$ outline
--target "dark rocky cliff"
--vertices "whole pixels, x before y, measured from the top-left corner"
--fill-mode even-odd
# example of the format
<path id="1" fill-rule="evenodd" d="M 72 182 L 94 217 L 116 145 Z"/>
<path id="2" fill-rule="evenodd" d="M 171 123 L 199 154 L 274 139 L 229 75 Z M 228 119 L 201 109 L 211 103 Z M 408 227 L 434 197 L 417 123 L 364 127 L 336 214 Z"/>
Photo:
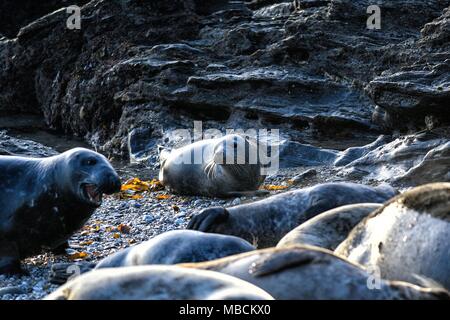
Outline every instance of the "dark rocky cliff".
<path id="1" fill-rule="evenodd" d="M 61 9 L 23 26 L 16 37 L 12 36 L 17 25 L 35 16 L 21 17 L 2 26 L 2 33 L 10 37 L 0 40 L 0 114 L 29 113 L 43 115 L 48 127 L 81 137 L 111 154 L 127 158 L 127 136 L 133 130 L 137 139 L 160 139 L 163 130 L 179 127 L 192 127 L 191 119 L 204 120 L 206 124 L 222 127 L 282 127 L 285 133 L 300 141 L 324 136 L 347 137 L 375 134 L 397 130 L 406 131 L 449 122 L 450 1 L 430 0 L 381 1 L 382 17 L 382 30 L 366 29 L 367 8 L 371 1 L 330 0 L 231 2 L 220 0 L 206 2 L 190 0 L 179 1 L 95 0 L 82 6 L 82 30 L 66 29 L 67 11 Z"/>

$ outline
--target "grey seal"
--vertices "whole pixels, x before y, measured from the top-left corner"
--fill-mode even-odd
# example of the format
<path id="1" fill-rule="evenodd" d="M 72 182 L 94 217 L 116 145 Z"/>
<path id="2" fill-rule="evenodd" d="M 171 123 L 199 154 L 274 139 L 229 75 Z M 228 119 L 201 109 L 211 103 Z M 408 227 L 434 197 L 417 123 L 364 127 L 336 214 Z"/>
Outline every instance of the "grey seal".
<path id="1" fill-rule="evenodd" d="M 400 299 L 449 299 L 448 291 L 441 289 L 428 289 L 402 282 L 392 282 L 376 278 L 361 267 L 335 255 L 330 251 L 321 248 L 309 246 L 294 246 L 283 248 L 272 248 L 254 251 L 207 262 L 177 265 L 181 267 L 221 272 L 246 281 L 260 287 L 276 299 L 289 300 L 312 299 L 343 299 L 370 300 L 375 299 L 379 300 Z"/>
<path id="2" fill-rule="evenodd" d="M 336 249 L 336 253 L 356 262 L 366 266 L 379 269 L 382 277 L 389 279 L 420 283 L 427 279 L 440 284 L 450 290 L 450 183 L 433 183 L 414 188 L 396 197 L 379 209 L 374 212 L 356 226 L 345 241 Z"/>
<path id="3" fill-rule="evenodd" d="M 246 136 L 238 134 L 230 134 L 221 138 L 201 140 L 180 148 L 169 151 L 162 150 L 160 156 L 160 165 L 159 180 L 171 191 L 179 194 L 224 197 L 229 197 L 252 192 L 258 194 L 257 190 L 265 180 L 265 176 L 262 171 L 262 167 L 257 158 L 253 159 L 250 155 L 258 155 L 258 146 L 255 140 Z"/>
<path id="4" fill-rule="evenodd" d="M 306 221 L 321 213 L 334 208 L 349 204 L 362 203 L 382 203 L 395 196 L 396 192 L 392 187 L 385 185 L 373 187 L 352 183 L 337 182 L 321 184 L 311 187 L 295 190 L 272 196 L 262 200 L 229 208 L 217 207 L 207 208 L 192 218 L 188 226 L 189 229 L 222 234 L 235 235 L 255 244 L 260 248 L 275 246 L 287 233 Z"/>
<path id="5" fill-rule="evenodd" d="M 137 266 L 117 269 L 113 268 L 94 270 L 78 277 L 70 281 L 46 297 L 45 300 L 274 300 L 271 296 L 261 289 L 249 283 L 227 275 L 211 271 L 195 270 L 173 266 Z"/>
<path id="6" fill-rule="evenodd" d="M 106 258 L 99 262 L 96 268 L 122 267 L 127 266 L 164 264 L 165 265 L 187 262 L 199 262 L 212 260 L 236 254 L 255 250 L 256 248 L 246 241 L 237 237 L 217 234 L 212 234 L 189 230 L 176 230 L 163 233 L 150 240 L 126 249 L 120 251 Z"/>
<path id="7" fill-rule="evenodd" d="M 65 246 L 70 236 L 83 226 L 92 214 L 102 204 L 102 194 L 110 194 L 120 191 L 121 183 L 117 174 L 105 157 L 91 150 L 76 148 L 55 156 L 44 158 L 29 158 L 14 156 L 0 156 L 0 218 L 0 273 L 21 273 L 20 260 L 39 253 L 44 249 L 52 249 L 57 250 Z"/>

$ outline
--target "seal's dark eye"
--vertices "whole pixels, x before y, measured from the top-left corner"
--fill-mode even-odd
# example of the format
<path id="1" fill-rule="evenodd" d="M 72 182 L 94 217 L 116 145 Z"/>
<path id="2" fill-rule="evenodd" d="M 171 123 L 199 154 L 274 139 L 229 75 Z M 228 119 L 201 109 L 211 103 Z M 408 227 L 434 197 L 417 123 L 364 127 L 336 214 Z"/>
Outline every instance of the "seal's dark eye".
<path id="1" fill-rule="evenodd" d="M 97 160 L 93 158 L 89 159 L 88 158 L 85 162 L 86 165 L 91 166 L 95 165 L 97 164 Z"/>

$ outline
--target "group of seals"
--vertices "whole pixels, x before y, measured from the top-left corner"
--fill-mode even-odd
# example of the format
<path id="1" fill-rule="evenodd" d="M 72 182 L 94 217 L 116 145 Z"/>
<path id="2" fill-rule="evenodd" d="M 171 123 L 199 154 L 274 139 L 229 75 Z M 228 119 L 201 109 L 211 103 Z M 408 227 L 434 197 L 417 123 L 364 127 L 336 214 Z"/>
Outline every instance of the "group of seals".
<path id="1" fill-rule="evenodd" d="M 362 265 L 379 268 L 382 277 L 388 279 L 401 280 L 413 283 L 421 283 L 421 279 L 430 279 L 450 290 L 450 183 L 434 183 L 412 189 L 396 197 L 374 212 L 356 226 L 345 241 L 336 249 L 336 253 Z"/>
<path id="2" fill-rule="evenodd" d="M 64 246 L 71 235 L 84 225 L 91 215 L 102 203 L 102 194 L 110 194 L 120 191 L 121 183 L 117 174 L 105 157 L 97 153 L 86 149 L 76 148 L 55 156 L 44 158 L 29 158 L 10 156 L 0 156 L 0 273 L 21 273 L 20 260 L 27 257 L 40 253 L 42 249 L 57 249 Z"/>
<path id="3" fill-rule="evenodd" d="M 182 264 L 183 267 L 221 272 L 246 281 L 261 288 L 270 294 L 276 299 L 286 300 L 311 299 L 358 299 L 362 300 L 385 299 L 431 299 L 450 298 L 445 290 L 437 289 L 425 289 L 406 283 L 381 280 L 372 289 L 368 283 L 372 276 L 361 267 L 335 255 L 330 251 L 316 247 L 304 246 L 291 246 L 293 247 L 263 249 L 202 263 Z"/>
<path id="4" fill-rule="evenodd" d="M 277 299 L 380 299 L 384 300 L 401 299 L 450 299 L 450 293 L 438 283 L 447 286 L 448 272 L 448 216 L 450 184 L 436 184 L 408 191 L 383 205 L 376 203 L 362 203 L 343 206 L 325 212 L 302 224 L 275 247 L 256 250 L 247 242 L 238 238 L 189 230 L 168 232 L 144 243 L 122 251 L 101 261 L 93 271 L 74 279 L 50 295 L 47 299 L 244 299 L 248 298 Z M 381 248 L 389 248 L 393 252 L 376 261 L 382 274 L 364 268 L 366 258 L 377 257 L 378 251 L 371 253 L 374 248 L 381 250 L 378 242 L 381 235 L 386 243 Z M 356 196 L 349 191 L 355 191 L 356 184 L 325 184 L 336 199 L 343 192 L 348 199 Z M 375 188 L 364 187 L 366 192 L 372 192 L 372 200 L 395 192 L 387 187 Z M 411 283 L 416 269 L 424 279 L 431 279 L 425 287 Z M 310 189 L 308 195 L 313 197 L 310 203 L 320 204 L 331 199 L 318 197 Z M 305 244 L 310 242 L 332 250 L 343 239 L 342 244 L 334 251 Z M 406 235 L 411 241 L 411 248 L 403 244 L 406 240 L 398 238 Z M 174 266 L 147 266 L 156 263 L 178 264 Z M 437 232 L 434 236 L 425 235 L 429 230 Z M 120 272 L 115 272 L 111 267 L 121 267 Z M 397 259 L 405 259 L 405 265 Z M 421 247 L 414 251 L 412 246 Z M 405 274 L 403 278 L 398 275 Z"/>
<path id="5" fill-rule="evenodd" d="M 339 183 L 327 183 L 283 193 L 259 201 L 228 208 L 219 207 L 207 208 L 201 212 L 190 221 L 188 229 L 238 236 L 252 243 L 256 243 L 258 248 L 262 248 L 275 246 L 286 234 L 304 222 L 325 211 L 344 205 L 359 203 L 383 203 L 396 195 L 396 191 L 389 186 L 371 187 L 353 183 L 337 182 Z"/>
<path id="6" fill-rule="evenodd" d="M 163 150 L 160 155 L 160 166 L 159 179 L 165 187 L 174 192 L 179 194 L 227 197 L 245 194 L 250 191 L 256 191 L 261 185 L 265 179 L 259 159 L 251 156 L 258 156 L 258 145 L 254 139 L 238 134 L 230 134 L 221 138 L 213 139 L 205 139 L 171 151 Z"/>
<path id="7" fill-rule="evenodd" d="M 229 208 L 209 208 L 192 218 L 187 230 L 167 232 L 151 240 L 119 252 L 101 261 L 94 270 L 72 280 L 46 298 L 51 299 L 429 299 L 449 299 L 450 271 L 448 263 L 450 256 L 450 183 L 440 183 L 422 186 L 395 197 L 397 192 L 389 186 L 372 187 L 342 182 L 323 184 L 280 194 L 258 201 Z M 0 268 L 0 273 L 21 273 L 20 260 L 46 249 L 58 249 L 64 246 L 70 236 L 81 227 L 102 202 L 102 195 L 118 192 L 121 186 L 120 179 L 106 158 L 93 151 L 77 148 L 56 156 L 38 159 L 8 156 L 0 156 Z M 165 185 L 175 191 L 181 186 L 184 193 L 226 196 L 256 190 L 264 179 L 260 164 L 224 164 L 218 159 L 241 145 L 252 149 L 252 141 L 240 135 L 233 135 L 220 139 L 207 141 L 176 150 L 162 161 L 161 176 Z M 175 159 L 184 157 L 199 148 L 209 160 L 200 164 L 181 164 Z M 381 273 L 375 289 L 367 283 L 373 276 L 365 267 L 377 267 Z M 428 283 L 431 288 L 423 288 L 414 284 Z M 250 242 L 261 248 L 272 247 L 258 250 Z M 121 267 L 118 273 L 112 267 Z"/>
<path id="8" fill-rule="evenodd" d="M 179 264 L 175 266 L 143 266 L 121 267 L 119 273 L 116 268 L 97 269 L 72 280 L 49 295 L 46 299 L 89 300 L 130 299 L 270 299 L 361 299 L 449 299 L 448 291 L 438 288 L 424 288 L 404 282 L 377 279 L 358 265 L 351 263 L 327 250 L 310 246 L 293 246 L 282 248 L 272 248 L 252 251 L 206 262 Z"/>

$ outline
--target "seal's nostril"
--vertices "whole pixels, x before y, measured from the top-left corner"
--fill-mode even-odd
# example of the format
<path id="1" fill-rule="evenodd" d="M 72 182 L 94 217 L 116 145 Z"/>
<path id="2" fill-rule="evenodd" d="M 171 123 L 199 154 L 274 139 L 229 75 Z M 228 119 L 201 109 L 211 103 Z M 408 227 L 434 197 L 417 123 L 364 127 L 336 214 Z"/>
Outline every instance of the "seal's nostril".
<path id="1" fill-rule="evenodd" d="M 117 174 L 115 174 L 110 173 L 107 177 L 105 183 L 106 181 L 106 189 L 108 190 L 104 190 L 107 194 L 111 193 L 115 193 L 120 191 L 121 187 L 121 181 Z"/>

